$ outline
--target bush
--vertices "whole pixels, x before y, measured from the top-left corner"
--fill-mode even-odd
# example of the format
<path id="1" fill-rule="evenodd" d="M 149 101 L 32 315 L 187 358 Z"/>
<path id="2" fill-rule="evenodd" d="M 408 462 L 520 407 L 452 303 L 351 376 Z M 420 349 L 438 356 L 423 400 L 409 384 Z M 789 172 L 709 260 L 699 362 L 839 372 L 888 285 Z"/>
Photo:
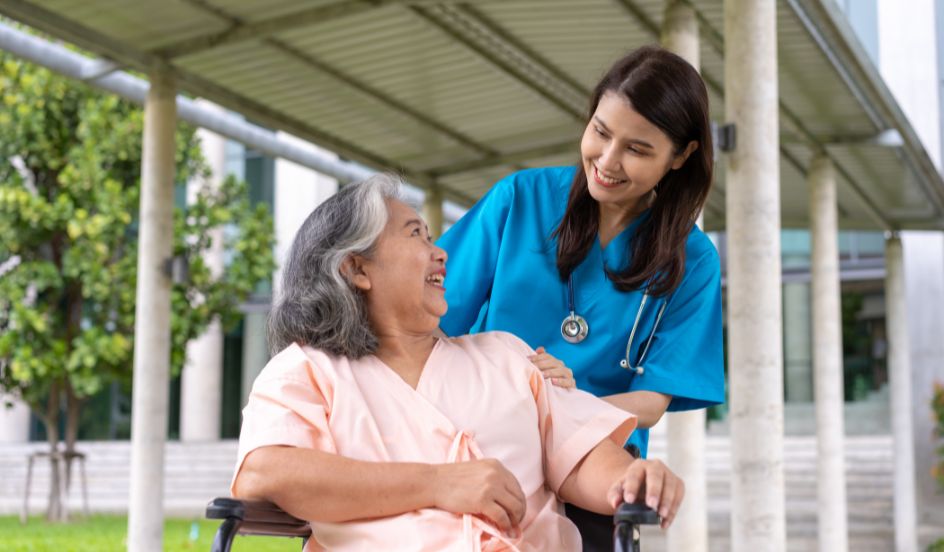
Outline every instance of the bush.
<path id="1" fill-rule="evenodd" d="M 934 390 L 932 402 L 932 408 L 935 419 L 935 435 L 939 442 L 937 447 L 938 461 L 932 468 L 932 474 L 938 482 L 941 487 L 944 488 L 944 443 L 940 443 L 944 435 L 944 385 L 936 382 L 934 386 Z M 939 541 L 935 546 L 941 545 L 933 550 L 944 552 L 944 541 Z"/>

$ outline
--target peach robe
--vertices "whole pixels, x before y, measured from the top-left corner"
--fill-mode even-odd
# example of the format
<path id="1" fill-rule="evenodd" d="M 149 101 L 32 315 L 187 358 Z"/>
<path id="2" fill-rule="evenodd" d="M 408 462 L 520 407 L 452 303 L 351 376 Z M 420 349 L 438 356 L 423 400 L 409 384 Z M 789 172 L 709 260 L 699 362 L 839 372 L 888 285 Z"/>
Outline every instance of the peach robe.
<path id="1" fill-rule="evenodd" d="M 476 550 L 581 550 L 578 529 L 564 516 L 556 493 L 575 465 L 598 443 L 609 436 L 622 444 L 636 425 L 635 417 L 579 390 L 565 390 L 547 384 L 527 357 L 534 352 L 522 340 L 501 331 L 439 340 L 426 363 L 415 390 L 374 355 L 355 360 L 329 355 L 311 348 L 291 345 L 272 359 L 256 380 L 243 415 L 236 474 L 250 451 L 263 446 L 282 445 L 316 449 L 363 461 L 447 463 L 494 457 L 516 476 L 528 501 L 519 539 L 506 538 L 489 521 L 473 515 L 459 515 L 436 509 L 424 509 L 386 518 L 340 523 L 311 522 L 313 536 L 305 550 L 400 550 L 405 551 Z"/>

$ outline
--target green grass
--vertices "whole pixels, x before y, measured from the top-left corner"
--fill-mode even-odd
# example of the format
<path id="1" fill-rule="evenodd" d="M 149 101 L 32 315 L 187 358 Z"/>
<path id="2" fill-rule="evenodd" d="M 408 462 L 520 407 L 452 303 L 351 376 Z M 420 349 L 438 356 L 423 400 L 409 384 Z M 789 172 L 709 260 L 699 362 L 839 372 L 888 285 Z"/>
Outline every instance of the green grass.
<path id="1" fill-rule="evenodd" d="M 4 552 L 122 552 L 126 551 L 127 520 L 125 516 L 96 515 L 86 519 L 79 517 L 68 523 L 59 524 L 49 523 L 40 517 L 32 517 L 27 525 L 21 525 L 16 517 L 0 517 L 0 549 Z M 165 521 L 164 542 L 164 551 L 192 551 L 209 552 L 213 536 L 220 522 L 208 520 L 169 519 Z M 250 537 L 236 537 L 232 550 L 236 552 L 299 552 L 301 548 L 301 539 Z"/>

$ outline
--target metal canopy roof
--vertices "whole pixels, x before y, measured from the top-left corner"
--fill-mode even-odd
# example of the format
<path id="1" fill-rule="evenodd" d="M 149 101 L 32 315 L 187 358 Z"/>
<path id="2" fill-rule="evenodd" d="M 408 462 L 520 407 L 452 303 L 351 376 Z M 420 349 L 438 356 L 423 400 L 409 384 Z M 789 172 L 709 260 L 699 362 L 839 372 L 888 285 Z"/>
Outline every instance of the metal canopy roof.
<path id="1" fill-rule="evenodd" d="M 437 0 L 167 0 L 145 3 L 135 0 L 0 0 L 0 13 L 115 62 L 102 71 L 124 68 L 142 71 L 166 63 L 177 74 L 182 90 L 228 107 L 263 125 L 282 129 L 374 168 L 399 170 L 418 186 L 440 185 L 446 196 L 470 205 L 503 175 L 519 167 L 575 163 L 590 88 L 612 61 L 630 49 L 657 41 L 664 0 Z M 782 225 L 805 228 L 808 218 L 805 170 L 815 151 L 826 150 L 838 168 L 840 224 L 846 228 L 903 229 L 944 228 L 944 184 L 914 132 L 839 12 L 829 0 L 781 0 L 778 4 Z M 709 85 L 713 119 L 723 123 L 723 1 L 694 1 L 700 22 L 702 73 Z M 719 161 L 715 185 L 706 210 L 706 228 L 724 228 L 724 165 Z M 901 147 L 877 146 L 874 138 L 883 132 Z"/>

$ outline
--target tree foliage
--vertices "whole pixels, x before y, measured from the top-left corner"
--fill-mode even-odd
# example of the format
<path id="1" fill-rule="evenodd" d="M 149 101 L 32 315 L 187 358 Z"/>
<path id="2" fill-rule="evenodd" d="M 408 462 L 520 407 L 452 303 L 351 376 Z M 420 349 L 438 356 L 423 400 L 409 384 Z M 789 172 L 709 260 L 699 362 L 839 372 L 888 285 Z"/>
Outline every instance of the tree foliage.
<path id="1" fill-rule="evenodd" d="M 136 248 L 143 118 L 141 107 L 18 60 L 0 50 L 0 389 L 22 397 L 45 423 L 53 449 L 58 448 L 60 415 L 66 412 L 66 449 L 72 449 L 81 401 L 114 380 L 130 381 L 133 348 L 136 278 Z M 172 287 L 172 370 L 177 374 L 183 366 L 187 341 L 201 334 L 216 316 L 228 325 L 238 319 L 238 306 L 260 281 L 270 278 L 273 268 L 271 218 L 264 206 L 251 207 L 245 184 L 229 177 L 220 186 L 211 186 L 194 128 L 178 125 L 176 158 L 177 182 L 205 182 L 185 210 L 176 209 L 174 224 L 174 252 L 190 258 L 190 280 Z M 212 229 L 224 227 L 227 268 L 221 275 L 213 274 L 201 256 L 211 245 Z"/>

